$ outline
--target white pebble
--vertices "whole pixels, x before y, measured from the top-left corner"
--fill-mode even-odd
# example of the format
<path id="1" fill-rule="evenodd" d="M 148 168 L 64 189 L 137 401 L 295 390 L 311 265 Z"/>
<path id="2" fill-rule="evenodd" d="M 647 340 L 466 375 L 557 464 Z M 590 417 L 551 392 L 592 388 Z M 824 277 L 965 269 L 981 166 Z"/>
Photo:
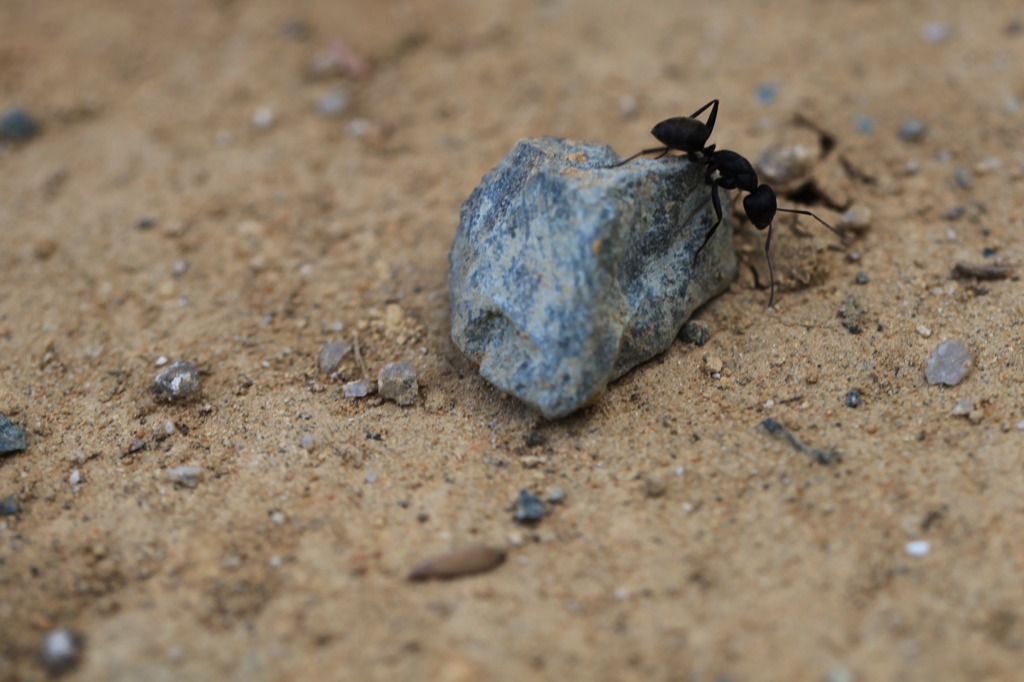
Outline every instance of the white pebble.
<path id="1" fill-rule="evenodd" d="M 81 482 L 82 478 L 81 473 L 79 469 L 75 469 L 70 473 L 68 480 L 71 485 L 77 485 Z"/>
<path id="2" fill-rule="evenodd" d="M 921 336 L 925 338 L 929 338 L 933 332 L 926 326 L 922 325 L 918 325 L 916 329 L 917 333 Z"/>
<path id="3" fill-rule="evenodd" d="M 918 540 L 909 542 L 905 546 L 905 551 L 907 555 L 917 557 L 922 557 L 927 555 L 931 550 L 930 542 L 926 540 Z"/>
<path id="4" fill-rule="evenodd" d="M 269 106 L 262 106 L 255 111 L 252 117 L 252 125 L 258 129 L 267 129 L 273 124 L 274 118 L 274 112 Z"/>

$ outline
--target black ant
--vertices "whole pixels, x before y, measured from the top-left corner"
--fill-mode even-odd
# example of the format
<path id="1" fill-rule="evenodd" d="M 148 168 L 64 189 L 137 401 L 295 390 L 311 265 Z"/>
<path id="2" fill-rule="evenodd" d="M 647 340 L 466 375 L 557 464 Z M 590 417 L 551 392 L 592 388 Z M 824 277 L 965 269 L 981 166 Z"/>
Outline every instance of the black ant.
<path id="1" fill-rule="evenodd" d="M 712 187 L 711 200 L 717 219 L 708 231 L 695 256 L 699 255 L 716 231 L 723 217 L 718 188 L 729 190 L 737 189 L 749 193 L 743 200 L 744 211 L 757 230 L 767 229 L 765 251 L 770 277 L 770 293 L 769 308 L 773 306 L 775 286 L 770 250 L 774 219 L 777 211 L 807 215 L 815 219 L 842 239 L 838 230 L 812 212 L 806 210 L 779 208 L 774 190 L 766 184 L 759 184 L 757 174 L 752 165 L 745 157 L 731 150 L 716 150 L 716 144 L 707 145 L 717 118 L 719 100 L 713 99 L 688 117 L 673 117 L 660 122 L 650 131 L 664 146 L 643 150 L 612 166 L 619 167 L 640 156 L 657 152 L 660 159 L 671 151 L 680 151 L 707 167 L 705 178 Z M 711 109 L 706 122 L 696 118 L 709 108 Z"/>

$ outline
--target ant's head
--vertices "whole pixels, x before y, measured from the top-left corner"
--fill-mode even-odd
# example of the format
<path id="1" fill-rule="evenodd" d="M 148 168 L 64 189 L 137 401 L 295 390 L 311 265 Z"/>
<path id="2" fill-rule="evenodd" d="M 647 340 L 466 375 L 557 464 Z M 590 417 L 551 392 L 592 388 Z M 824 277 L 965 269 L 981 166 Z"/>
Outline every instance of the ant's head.
<path id="1" fill-rule="evenodd" d="M 763 230 L 769 227 L 773 221 L 777 211 L 777 201 L 775 193 L 768 184 L 761 184 L 743 199 L 744 210 L 750 220 L 758 230 Z"/>

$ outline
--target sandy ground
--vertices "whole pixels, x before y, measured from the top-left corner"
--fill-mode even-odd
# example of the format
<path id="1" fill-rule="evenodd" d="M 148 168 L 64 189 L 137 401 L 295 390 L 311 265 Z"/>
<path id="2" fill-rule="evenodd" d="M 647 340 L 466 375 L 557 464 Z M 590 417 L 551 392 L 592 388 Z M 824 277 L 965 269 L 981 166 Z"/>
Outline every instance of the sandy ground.
<path id="1" fill-rule="evenodd" d="M 4 0 L 0 5 L 0 108 L 27 106 L 45 125 L 38 138 L 0 150 L 0 412 L 26 428 L 28 449 L 0 459 L 0 498 L 15 495 L 23 512 L 0 519 L 0 679 L 45 679 L 38 649 L 47 631 L 68 627 L 85 639 L 74 680 L 496 680 L 1005 680 L 1024 664 L 1024 389 L 1021 282 L 1015 277 L 989 282 L 951 279 L 954 262 L 1021 264 L 1024 14 L 1018 2 L 612 2 L 608 0 L 232 1 Z M 835 141 L 810 207 L 835 220 L 837 200 L 871 212 L 871 228 L 844 246 L 811 221 L 780 223 L 774 252 L 782 286 L 775 311 L 766 311 L 761 234 L 741 225 L 742 273 L 732 289 L 699 312 L 712 337 L 703 348 L 680 343 L 615 383 L 595 406 L 551 424 L 484 383 L 448 340 L 447 257 L 462 200 L 519 138 L 542 134 L 607 141 L 624 155 L 651 144 L 650 126 L 717 97 L 723 102 L 713 140 L 754 158 L 773 145 L 808 137 L 798 112 Z M 409 583 L 405 575 L 422 557 L 471 541 L 507 548 L 510 559 L 494 572 L 447 582 Z M 340 386 L 402 359 L 416 366 L 422 390 L 416 406 L 343 398 Z M 156 402 L 150 390 L 159 358 L 188 358 L 202 370 L 202 397 L 182 405 Z M 923 366 L 944 339 L 962 339 L 975 357 L 972 375 L 953 388 L 927 385 Z M 515 525 L 509 506 L 523 487 L 542 495 L 559 486 L 566 496 L 536 528 Z M 824 467 L 755 428 L 770 416 L 810 446 L 841 451 L 842 463 Z M 350 353 L 334 377 L 317 370 L 323 344 L 358 338 L 366 369 Z M 861 334 L 850 334 L 836 314 L 851 295 L 863 312 Z M 186 464 L 203 468 L 195 489 L 170 483 L 166 470 Z M 350 99 L 337 117 L 318 112 L 319 99 L 342 87 Z M 928 123 L 925 139 L 910 144 L 896 133 L 913 116 Z M 974 404 L 973 419 L 951 413 L 965 398 Z M 914 557 L 906 543 L 923 540 L 930 551 Z M 853 388 L 864 396 L 860 408 L 844 406 Z M 310 65 L 330 49 L 334 66 Z"/>

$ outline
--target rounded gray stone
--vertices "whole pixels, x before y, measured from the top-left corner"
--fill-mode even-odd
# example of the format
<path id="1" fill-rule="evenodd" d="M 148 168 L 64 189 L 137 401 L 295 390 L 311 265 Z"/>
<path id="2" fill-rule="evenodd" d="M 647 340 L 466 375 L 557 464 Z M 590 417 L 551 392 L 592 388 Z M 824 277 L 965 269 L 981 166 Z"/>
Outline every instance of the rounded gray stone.
<path id="1" fill-rule="evenodd" d="M 733 238 L 732 203 L 727 192 L 720 191 L 724 217 L 714 237 L 696 259 L 696 252 L 714 221 L 710 187 L 705 178 L 705 167 L 681 157 L 639 159 L 616 169 L 608 167 L 620 160 L 607 145 L 553 138 L 523 139 L 480 184 L 463 205 L 460 223 L 450 254 L 449 294 L 453 341 L 480 369 L 481 375 L 495 386 L 533 406 L 549 419 L 565 416 L 594 400 L 612 380 L 667 349 L 694 310 L 727 288 L 738 271 Z"/>

